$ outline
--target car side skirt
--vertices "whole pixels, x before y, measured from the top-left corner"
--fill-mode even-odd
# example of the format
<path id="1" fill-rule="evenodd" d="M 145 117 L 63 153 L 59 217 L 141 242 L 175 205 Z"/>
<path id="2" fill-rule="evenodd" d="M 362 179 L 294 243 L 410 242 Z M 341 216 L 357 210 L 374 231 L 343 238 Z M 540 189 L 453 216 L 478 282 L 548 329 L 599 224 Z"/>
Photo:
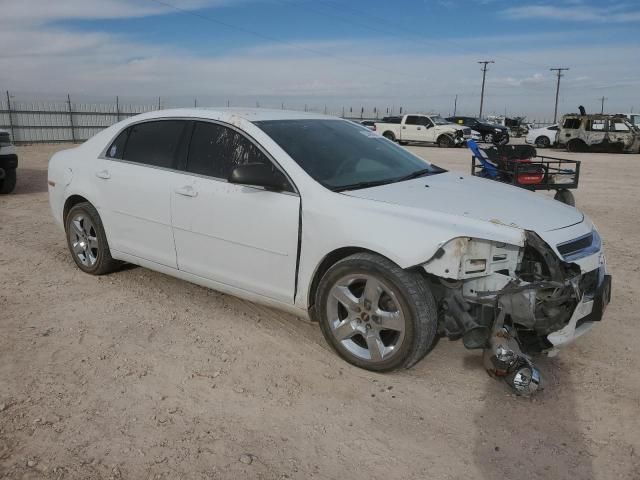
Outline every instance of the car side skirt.
<path id="1" fill-rule="evenodd" d="M 174 277 L 227 294 L 234 296 L 269 307 L 275 308 L 310 321 L 309 312 L 294 305 L 285 303 L 277 300 L 229 285 L 176 269 L 163 265 L 132 255 L 111 249 L 111 255 L 115 259 L 130 263 Z"/>

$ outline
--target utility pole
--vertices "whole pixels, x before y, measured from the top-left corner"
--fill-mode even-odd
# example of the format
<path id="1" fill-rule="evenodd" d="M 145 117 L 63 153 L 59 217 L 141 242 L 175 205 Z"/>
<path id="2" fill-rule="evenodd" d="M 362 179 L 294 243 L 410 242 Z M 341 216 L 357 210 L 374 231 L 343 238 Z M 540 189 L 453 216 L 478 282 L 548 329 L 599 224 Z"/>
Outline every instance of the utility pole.
<path id="1" fill-rule="evenodd" d="M 483 105 L 484 94 L 485 86 L 486 72 L 488 68 L 488 64 L 492 64 L 496 62 L 494 61 L 478 61 L 477 63 L 481 64 L 483 65 L 482 69 L 483 75 L 480 104 L 479 119 L 482 119 Z"/>
<path id="2" fill-rule="evenodd" d="M 457 102 L 458 96 L 456 93 L 454 101 L 454 107 L 453 116 L 456 116 L 457 106 Z"/>
<path id="3" fill-rule="evenodd" d="M 567 71 L 570 69 L 566 67 L 559 67 L 557 68 L 550 68 L 550 71 L 556 71 L 557 73 L 557 83 L 555 99 L 554 115 L 553 122 L 555 125 L 557 118 L 557 113 L 559 93 L 560 84 L 560 80 L 562 76 L 564 76 L 561 71 Z"/>
<path id="4" fill-rule="evenodd" d="M 601 114 L 605 113 L 604 112 L 604 103 L 608 98 L 604 96 L 600 98 L 601 102 Z"/>

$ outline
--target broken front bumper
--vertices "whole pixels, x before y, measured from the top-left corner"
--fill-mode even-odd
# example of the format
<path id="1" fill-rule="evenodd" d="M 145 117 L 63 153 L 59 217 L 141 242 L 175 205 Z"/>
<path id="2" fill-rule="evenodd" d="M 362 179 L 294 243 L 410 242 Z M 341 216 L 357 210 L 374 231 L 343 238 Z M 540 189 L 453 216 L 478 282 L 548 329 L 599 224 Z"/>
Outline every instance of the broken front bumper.
<path id="1" fill-rule="evenodd" d="M 555 348 L 566 344 L 581 336 L 592 328 L 594 323 L 602 319 L 604 311 L 609 303 L 611 298 L 612 278 L 607 272 L 604 260 L 598 271 L 599 281 L 596 289 L 593 293 L 587 292 L 583 294 L 581 300 L 577 305 L 568 323 L 561 329 L 547 335 L 547 339 Z"/>

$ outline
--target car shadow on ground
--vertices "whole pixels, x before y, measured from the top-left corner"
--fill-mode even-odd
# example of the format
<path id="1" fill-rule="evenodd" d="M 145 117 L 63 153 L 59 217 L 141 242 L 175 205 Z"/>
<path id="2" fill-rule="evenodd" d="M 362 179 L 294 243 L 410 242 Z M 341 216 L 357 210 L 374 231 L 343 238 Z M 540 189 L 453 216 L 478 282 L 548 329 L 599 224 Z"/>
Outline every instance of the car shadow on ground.
<path id="1" fill-rule="evenodd" d="M 18 168 L 17 173 L 17 180 L 16 187 L 13 194 L 19 195 L 45 192 L 48 190 L 48 186 L 47 182 L 48 176 L 47 170 L 24 168 Z"/>
<path id="2" fill-rule="evenodd" d="M 594 478 L 592 456 L 587 445 L 588 439 L 580 426 L 575 398 L 581 391 L 572 381 L 571 367 L 558 358 L 552 359 L 546 357 L 534 359 L 543 374 L 544 390 L 529 398 L 514 396 L 505 382 L 487 376 L 487 386 L 483 406 L 474 419 L 477 435 L 473 454 L 475 464 L 482 474 L 482 478 L 489 480 L 518 478 L 537 479 L 563 479 L 576 478 L 587 480 Z M 478 368 L 477 357 L 469 357 L 465 361 L 472 362 Z"/>

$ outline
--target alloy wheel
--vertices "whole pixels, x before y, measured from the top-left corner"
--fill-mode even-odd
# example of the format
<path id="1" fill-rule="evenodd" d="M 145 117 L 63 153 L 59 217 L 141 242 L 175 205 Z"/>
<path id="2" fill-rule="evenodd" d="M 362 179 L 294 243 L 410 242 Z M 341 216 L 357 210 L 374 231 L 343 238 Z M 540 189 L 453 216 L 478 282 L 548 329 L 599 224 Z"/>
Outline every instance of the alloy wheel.
<path id="1" fill-rule="evenodd" d="M 388 360 L 399 350 L 405 336 L 405 315 L 395 293 L 381 280 L 369 274 L 351 274 L 342 278 L 334 284 L 327 300 L 327 312 L 331 334 L 349 353 L 358 359 L 375 363 Z"/>
<path id="2" fill-rule="evenodd" d="M 98 254 L 98 239 L 96 229 L 88 215 L 81 213 L 76 213 L 69 223 L 68 234 L 72 251 L 81 264 L 87 267 L 91 267 L 96 263 Z"/>

